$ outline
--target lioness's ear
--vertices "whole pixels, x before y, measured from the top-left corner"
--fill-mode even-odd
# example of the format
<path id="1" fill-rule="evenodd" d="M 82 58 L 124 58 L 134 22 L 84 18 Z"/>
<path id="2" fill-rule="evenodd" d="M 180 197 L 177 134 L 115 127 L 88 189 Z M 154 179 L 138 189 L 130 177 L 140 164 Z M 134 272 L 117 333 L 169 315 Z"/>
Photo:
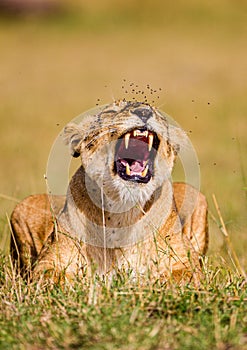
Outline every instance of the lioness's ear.
<path id="1" fill-rule="evenodd" d="M 185 131 L 180 128 L 173 125 L 169 125 L 169 140 L 174 151 L 175 155 L 177 155 L 180 149 L 185 148 L 188 143 L 188 137 Z"/>
<path id="2" fill-rule="evenodd" d="M 76 158 L 80 156 L 81 151 L 82 131 L 81 126 L 73 123 L 71 123 L 64 127 L 64 138 L 65 144 L 70 146 L 71 155 Z"/>

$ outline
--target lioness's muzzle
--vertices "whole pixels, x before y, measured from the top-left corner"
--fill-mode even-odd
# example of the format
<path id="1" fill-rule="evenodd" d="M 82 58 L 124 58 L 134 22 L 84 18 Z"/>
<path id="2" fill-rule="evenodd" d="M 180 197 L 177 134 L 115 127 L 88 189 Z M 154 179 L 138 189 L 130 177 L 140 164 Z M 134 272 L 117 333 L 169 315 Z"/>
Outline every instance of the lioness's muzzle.
<path id="1" fill-rule="evenodd" d="M 114 168 L 115 172 L 124 180 L 129 181 L 140 183 L 145 183 L 149 182 L 151 178 L 154 174 L 154 160 L 160 143 L 157 135 L 155 132 L 145 129 L 135 129 L 126 133 L 120 137 L 118 141 L 116 146 Z"/>

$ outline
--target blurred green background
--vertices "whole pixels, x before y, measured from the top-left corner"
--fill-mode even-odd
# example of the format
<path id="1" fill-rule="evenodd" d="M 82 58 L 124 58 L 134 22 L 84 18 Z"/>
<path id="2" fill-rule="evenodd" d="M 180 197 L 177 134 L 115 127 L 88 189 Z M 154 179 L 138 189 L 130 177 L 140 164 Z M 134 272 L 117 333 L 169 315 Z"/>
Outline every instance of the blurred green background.
<path id="1" fill-rule="evenodd" d="M 118 0 L 94 0 L 53 2 L 51 7 L 47 6 L 48 0 L 37 10 L 31 6 L 32 0 L 20 1 L 17 7 L 13 0 L 6 1 L 0 0 L 0 119 L 1 161 L 0 184 L 0 212 L 1 246 L 5 247 L 7 243 L 8 226 L 6 212 L 9 216 L 16 202 L 5 196 L 20 199 L 32 193 L 46 192 L 44 176 L 49 151 L 55 138 L 65 124 L 82 112 L 99 104 L 107 103 L 117 98 L 132 97 L 130 84 L 134 82 L 144 90 L 148 84 L 155 89 L 163 89 L 154 98 L 155 104 L 175 119 L 189 134 L 197 152 L 201 167 L 201 189 L 207 196 L 211 211 L 215 212 L 212 202 L 212 192 L 216 195 L 226 224 L 242 264 L 247 266 L 245 254 L 247 247 L 247 202 L 246 197 L 247 175 L 247 56 L 247 2 L 243 0 L 217 0 L 213 1 L 179 0 L 175 1 L 159 0 Z M 224 254 L 224 243 L 218 228 L 210 221 L 210 254 Z"/>

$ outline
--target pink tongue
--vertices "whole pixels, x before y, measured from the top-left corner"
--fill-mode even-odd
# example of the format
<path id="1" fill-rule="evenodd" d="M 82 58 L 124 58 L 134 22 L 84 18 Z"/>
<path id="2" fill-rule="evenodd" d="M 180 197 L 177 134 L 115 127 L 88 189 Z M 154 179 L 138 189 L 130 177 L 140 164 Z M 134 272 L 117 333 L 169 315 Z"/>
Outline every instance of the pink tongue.
<path id="1" fill-rule="evenodd" d="M 138 161 L 134 161 L 131 165 L 130 170 L 131 168 L 131 171 L 138 173 L 142 172 L 144 170 L 144 166 Z"/>

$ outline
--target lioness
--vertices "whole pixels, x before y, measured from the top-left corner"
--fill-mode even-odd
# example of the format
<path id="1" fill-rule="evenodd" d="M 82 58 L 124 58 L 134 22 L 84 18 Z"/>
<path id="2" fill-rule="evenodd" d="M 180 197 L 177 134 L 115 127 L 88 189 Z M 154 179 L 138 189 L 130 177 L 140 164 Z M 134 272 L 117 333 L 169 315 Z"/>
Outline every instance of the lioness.
<path id="1" fill-rule="evenodd" d="M 191 186 L 183 183 L 172 183 L 170 178 L 175 158 L 181 147 L 186 147 L 186 134 L 181 129 L 170 124 L 158 109 L 146 103 L 121 100 L 105 107 L 95 115 L 89 115 L 80 124 L 68 124 L 64 130 L 64 140 L 69 145 L 73 157 L 81 157 L 81 165 L 72 178 L 69 184 L 65 202 L 56 217 L 52 209 L 57 198 L 43 194 L 30 196 L 16 206 L 11 217 L 11 222 L 13 234 L 12 247 L 13 256 L 19 260 L 23 269 L 32 268 L 34 279 L 43 274 L 52 278 L 56 281 L 63 277 L 71 280 L 76 276 L 85 276 L 93 271 L 100 275 L 111 276 L 118 270 L 127 271 L 134 279 L 145 278 L 167 280 L 174 277 L 177 281 L 193 277 L 197 279 L 200 273 L 200 256 L 206 252 L 208 239 L 207 226 L 207 204 L 204 196 Z"/>

